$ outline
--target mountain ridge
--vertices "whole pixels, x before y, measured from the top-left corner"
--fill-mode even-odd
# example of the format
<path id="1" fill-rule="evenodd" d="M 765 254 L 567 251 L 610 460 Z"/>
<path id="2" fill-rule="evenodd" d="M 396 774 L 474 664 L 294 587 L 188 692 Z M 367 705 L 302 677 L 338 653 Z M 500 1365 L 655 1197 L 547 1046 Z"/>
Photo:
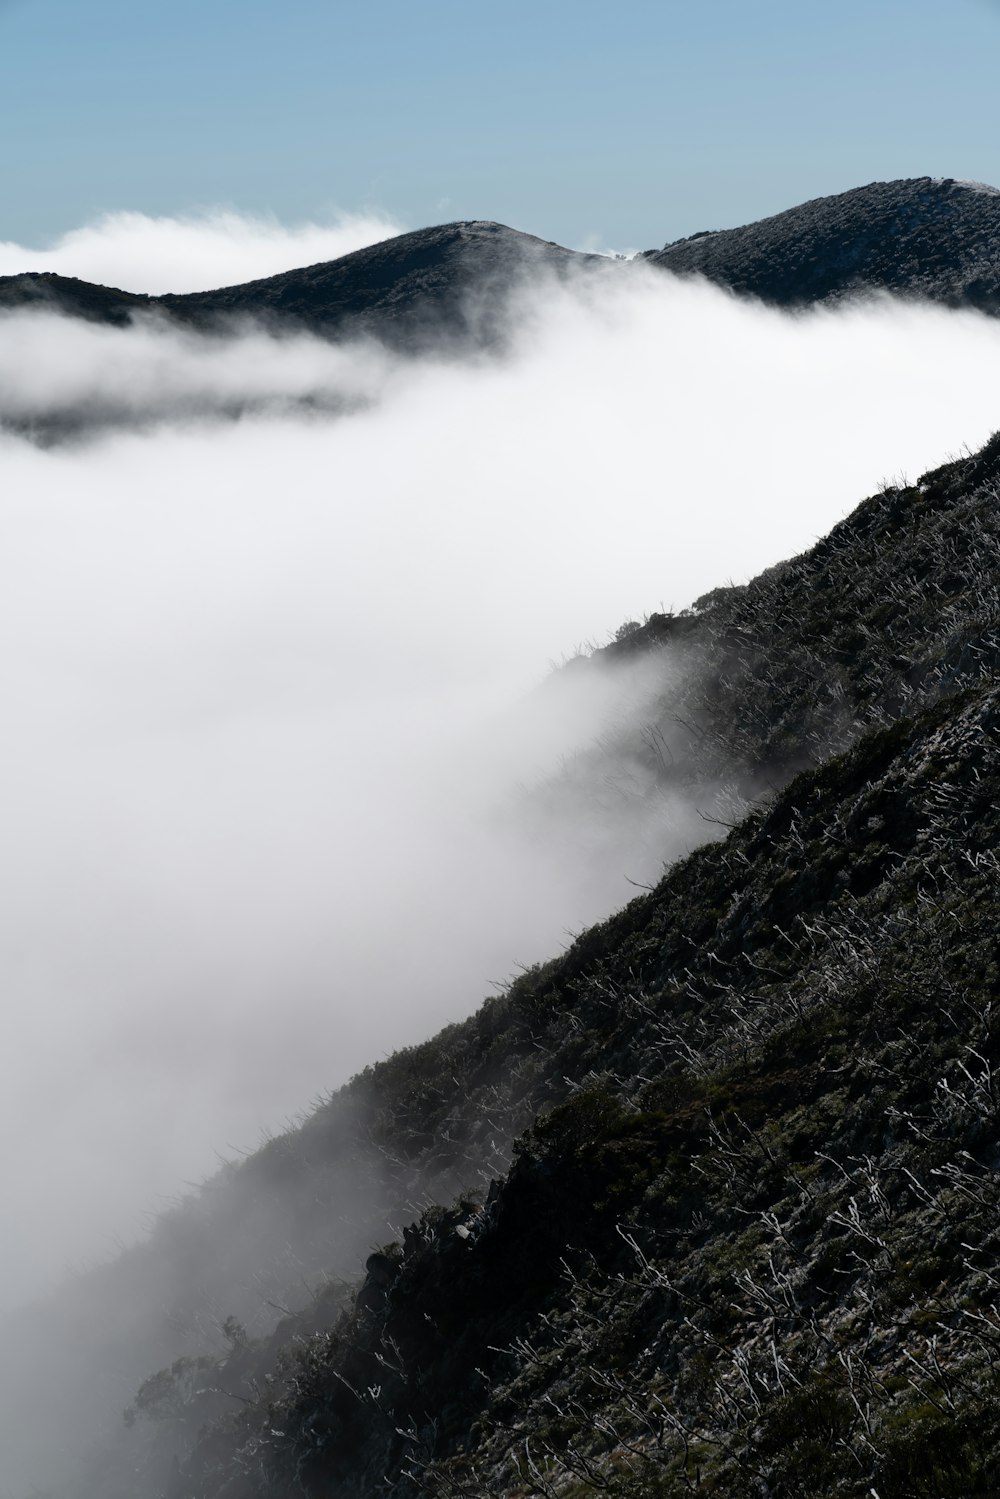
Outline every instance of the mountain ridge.
<path id="1" fill-rule="evenodd" d="M 928 297 L 952 307 L 968 306 L 995 315 L 1000 307 L 1000 191 L 987 185 L 947 179 L 919 178 L 872 183 L 834 196 L 810 200 L 791 209 L 735 229 L 705 232 L 645 253 L 646 262 L 685 276 L 696 274 L 736 291 L 781 306 L 801 306 L 874 290 Z"/>
<path id="2" fill-rule="evenodd" d="M 607 264 L 603 257 L 570 250 L 492 221 L 459 221 L 395 236 L 337 258 L 235 285 L 197 293 L 135 294 L 46 272 L 0 277 L 0 308 L 45 307 L 121 327 L 136 313 L 165 316 L 183 324 L 212 329 L 228 319 L 246 317 L 331 335 L 354 337 L 375 333 L 387 342 L 413 348 L 439 344 L 443 335 L 477 344 L 498 338 L 504 299 L 524 274 L 541 272 L 560 277 L 575 269 Z"/>
<path id="3" fill-rule="evenodd" d="M 524 275 L 542 273 L 563 279 L 579 270 L 627 274 L 629 264 L 564 247 L 493 221 L 470 219 L 408 232 L 327 261 L 232 286 L 200 292 L 153 296 L 104 287 L 49 272 L 0 277 L 0 309 L 44 307 L 120 327 L 143 312 L 206 329 L 217 329 L 234 318 L 256 318 L 272 325 L 306 328 L 328 337 L 374 336 L 397 348 L 421 350 L 449 340 L 458 346 L 487 347 L 502 340 L 505 302 Z M 998 314 L 1000 297 L 1000 192 L 987 185 L 927 177 L 880 182 L 814 200 L 735 229 L 702 232 L 637 256 L 638 263 L 682 276 L 695 276 L 780 306 L 795 307 L 885 292 Z"/>

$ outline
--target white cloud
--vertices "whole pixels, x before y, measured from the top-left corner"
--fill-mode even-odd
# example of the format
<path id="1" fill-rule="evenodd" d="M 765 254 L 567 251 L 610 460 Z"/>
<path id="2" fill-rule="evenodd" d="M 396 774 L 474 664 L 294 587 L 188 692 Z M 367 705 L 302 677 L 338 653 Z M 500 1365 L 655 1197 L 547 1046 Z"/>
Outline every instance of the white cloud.
<path id="1" fill-rule="evenodd" d="M 283 224 L 273 218 L 228 210 L 181 216 L 151 216 L 137 212 L 116 212 L 64 234 L 42 249 L 0 241 L 0 276 L 29 272 L 52 272 L 130 291 L 154 294 L 199 291 L 270 276 L 292 268 L 327 261 L 402 232 L 400 225 L 382 212 L 340 215 L 328 223 Z"/>
<path id="2" fill-rule="evenodd" d="M 573 247 L 584 254 L 594 254 L 613 259 L 633 259 L 640 251 L 640 247 L 609 246 L 607 236 L 597 231 L 592 231 L 585 234 L 580 243 Z"/>
<path id="3" fill-rule="evenodd" d="M 977 316 L 891 305 L 789 318 L 634 266 L 614 288 L 606 277 L 524 291 L 513 353 L 501 362 L 408 361 L 260 332 L 204 340 L 155 325 L 112 331 L 35 314 L 7 318 L 0 341 L 0 399 L 26 419 L 51 412 L 168 418 L 160 427 L 41 450 L 12 435 L 0 438 L 0 630 L 8 645 L 0 802 L 0 969 L 10 1021 L 0 1071 L 0 1112 L 9 1223 L 7 1287 L 27 1288 L 71 1259 L 100 1252 L 112 1230 L 129 1236 L 156 1195 L 213 1168 L 216 1148 L 243 1147 L 367 1061 L 474 1008 L 491 981 L 546 953 L 656 870 L 656 850 L 609 845 L 590 863 L 561 831 L 528 847 L 495 816 L 514 783 L 537 774 L 580 738 L 595 707 L 502 737 L 489 726 L 566 651 L 645 611 L 675 605 L 805 547 L 886 474 L 918 470 L 986 437 L 998 418 L 1000 326 Z M 691 839 L 690 814 L 676 807 L 677 825 L 657 830 L 662 854 Z M 351 412 L 334 419 L 288 409 L 305 397 Z M 234 423 L 203 419 L 248 399 L 262 409 Z"/>

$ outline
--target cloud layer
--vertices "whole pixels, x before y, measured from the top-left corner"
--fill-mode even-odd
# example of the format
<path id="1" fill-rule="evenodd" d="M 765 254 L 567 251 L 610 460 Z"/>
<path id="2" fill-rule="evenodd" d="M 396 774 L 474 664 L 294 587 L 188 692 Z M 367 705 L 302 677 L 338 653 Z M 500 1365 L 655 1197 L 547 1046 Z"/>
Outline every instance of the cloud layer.
<path id="1" fill-rule="evenodd" d="M 916 472 L 986 438 L 998 419 L 1000 326 L 976 316 L 890 305 L 790 318 L 630 266 L 620 281 L 525 287 L 512 311 L 518 334 L 502 362 L 397 361 L 378 352 L 250 331 L 204 339 L 154 324 L 110 331 L 34 313 L 7 317 L 0 338 L 0 405 L 26 419 L 57 411 L 158 423 L 43 449 L 12 433 L 0 438 L 0 625 L 8 645 L 0 866 L 0 966 L 13 1030 L 0 1065 L 0 1127 L 11 1220 L 8 1284 L 27 1294 L 72 1261 L 104 1254 L 115 1232 L 129 1239 L 155 1204 L 379 1055 L 469 1011 L 489 987 L 633 893 L 630 885 L 701 834 L 692 808 L 669 808 L 652 841 L 623 845 L 601 814 L 595 834 L 559 825 L 528 838 L 509 810 L 517 786 L 548 774 L 612 712 L 641 711 L 643 682 L 628 685 L 632 707 L 587 696 L 540 718 L 513 708 L 559 657 L 645 611 L 674 606 L 803 548 L 888 475 Z"/>
<path id="2" fill-rule="evenodd" d="M 0 241 L 0 276 L 28 272 L 52 272 L 134 292 L 154 294 L 192 292 L 241 283 L 336 258 L 401 232 L 399 224 L 380 212 L 339 215 L 330 222 L 285 225 L 272 218 L 229 211 L 216 211 L 186 216 L 157 217 L 135 212 L 114 212 L 67 233 L 42 248 Z"/>

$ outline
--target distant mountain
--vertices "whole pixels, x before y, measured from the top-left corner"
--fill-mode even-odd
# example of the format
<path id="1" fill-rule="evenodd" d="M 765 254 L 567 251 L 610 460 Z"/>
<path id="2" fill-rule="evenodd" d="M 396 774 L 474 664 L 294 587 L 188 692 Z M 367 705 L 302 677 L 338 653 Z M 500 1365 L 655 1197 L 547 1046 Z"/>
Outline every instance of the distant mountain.
<path id="1" fill-rule="evenodd" d="M 525 272 L 541 270 L 560 278 L 587 267 L 628 275 L 628 265 L 573 251 L 491 221 L 468 221 L 414 231 L 326 262 L 232 287 L 181 295 L 143 296 L 48 273 L 26 273 L 0 278 L 0 308 L 48 307 L 93 320 L 121 325 L 138 312 L 157 312 L 205 328 L 234 315 L 301 327 L 332 337 L 372 335 L 396 347 L 422 348 L 450 341 L 473 346 L 491 345 L 503 331 L 503 306 Z M 699 234 L 642 255 L 644 263 L 682 275 L 699 275 L 737 291 L 786 307 L 883 290 L 996 313 L 1000 310 L 1000 191 L 991 187 L 945 179 L 917 178 L 870 185 L 812 201 L 742 228 Z"/>
<path id="2" fill-rule="evenodd" d="M 0 307 L 44 306 L 102 322 L 123 324 L 135 313 L 159 311 L 188 324 L 211 326 L 228 317 L 252 317 L 306 328 L 330 336 L 376 335 L 387 343 L 417 347 L 449 337 L 480 344 L 490 342 L 499 332 L 499 315 L 510 293 L 525 272 L 542 271 L 560 277 L 577 267 L 609 264 L 601 257 L 581 254 L 492 222 L 472 220 L 406 233 L 333 260 L 232 287 L 198 293 L 140 296 L 48 273 L 0 277 Z"/>
<path id="3" fill-rule="evenodd" d="M 580 254 L 494 222 L 472 220 L 412 232 L 364 248 L 336 260 L 222 290 L 157 298 L 158 305 L 174 315 L 198 323 L 233 314 L 293 321 L 325 334 L 374 334 L 388 342 L 413 345 L 439 341 L 443 333 L 487 343 L 499 332 L 498 318 L 508 296 L 524 273 L 543 272 L 560 277 L 581 266 L 607 264 L 601 257 Z"/>
<path id="4" fill-rule="evenodd" d="M 55 311 L 87 320 L 119 326 L 126 326 L 134 313 L 148 310 L 155 300 L 141 294 L 134 294 L 50 272 L 38 273 L 27 272 L 0 277 L 0 311 L 29 309 Z"/>
<path id="5" fill-rule="evenodd" d="M 1000 192 L 994 187 L 950 179 L 919 178 L 873 183 L 838 195 L 816 199 L 741 228 L 697 234 L 643 255 L 648 263 L 682 275 L 696 274 L 737 291 L 786 307 L 836 299 L 863 291 L 878 290 L 925 297 L 952 306 L 971 306 L 994 314 L 1000 311 Z"/>

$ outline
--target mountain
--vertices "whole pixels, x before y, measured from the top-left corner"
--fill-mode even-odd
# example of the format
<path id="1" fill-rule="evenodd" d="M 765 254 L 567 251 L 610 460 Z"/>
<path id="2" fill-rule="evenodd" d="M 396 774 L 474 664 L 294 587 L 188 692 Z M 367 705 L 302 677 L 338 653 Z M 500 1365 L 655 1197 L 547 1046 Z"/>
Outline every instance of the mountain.
<path id="1" fill-rule="evenodd" d="M 26 272 L 0 278 L 0 310 L 13 311 L 31 309 L 53 311 L 86 320 L 122 327 L 128 325 L 134 313 L 147 310 L 152 300 L 143 294 L 134 294 L 49 272 L 37 273 Z"/>
<path id="2" fill-rule="evenodd" d="M 560 277 L 575 268 L 607 264 L 603 257 L 581 254 L 492 222 L 470 220 L 403 234 L 336 259 L 236 286 L 192 294 L 141 296 L 47 273 L 0 277 L 0 308 L 39 306 L 119 326 L 138 312 L 166 314 L 175 320 L 208 328 L 229 317 L 250 317 L 302 327 L 327 335 L 358 336 L 373 334 L 389 343 L 410 348 L 440 343 L 443 335 L 487 343 L 498 335 L 498 318 L 506 299 L 523 274 L 541 272 Z"/>
<path id="3" fill-rule="evenodd" d="M 418 349 L 439 344 L 442 338 L 473 346 L 493 345 L 502 335 L 504 305 L 525 272 L 564 277 L 581 268 L 628 275 L 628 265 L 577 252 L 490 221 L 456 222 L 403 234 L 331 261 L 236 286 L 184 295 L 142 296 L 48 273 L 0 277 L 0 308 L 44 307 L 121 326 L 139 312 L 156 313 L 199 327 L 213 327 L 233 316 L 307 328 L 326 336 L 372 335 L 396 347 Z M 918 178 L 871 185 L 812 201 L 742 228 L 696 235 L 642 255 L 643 263 L 681 275 L 697 274 L 737 292 L 789 307 L 882 290 L 995 313 L 1000 309 L 1000 193 L 991 187 L 945 179 Z"/>
<path id="4" fill-rule="evenodd" d="M 327 1331 L 303 1340 L 269 1387 L 251 1348 L 219 1360 L 202 1382 L 250 1402 L 203 1433 L 167 1492 L 179 1499 L 394 1495 L 880 1495 L 880 1499 L 993 1494 L 1000 1469 L 1000 1385 L 996 1299 L 996 949 L 1000 698 L 992 685 L 870 735 L 850 753 L 803 777 L 720 846 L 698 854 L 510 997 L 504 1018 L 514 1066 L 541 1050 L 540 1074 L 562 1097 L 518 1142 L 512 1167 L 491 1189 L 427 1211 L 401 1238 L 370 1255 L 364 1285 Z M 136 1422 L 176 1415 L 181 1369 L 140 1392 Z"/>
<path id="5" fill-rule="evenodd" d="M 222 290 L 156 299 L 171 315 L 201 324 L 232 314 L 290 321 L 327 334 L 376 335 L 387 342 L 409 346 L 439 343 L 443 332 L 478 343 L 491 341 L 499 331 L 498 319 L 508 296 L 523 275 L 543 272 L 561 278 L 576 268 L 605 265 L 602 257 L 580 254 L 490 221 L 454 223 L 404 234 L 332 261 Z"/>
<path id="6" fill-rule="evenodd" d="M 645 253 L 646 262 L 681 275 L 700 275 L 716 283 L 781 306 L 803 305 L 873 290 L 930 298 L 950 306 L 971 306 L 995 315 L 1000 308 L 1000 192 L 994 187 L 950 179 L 917 178 L 870 184 L 836 196 L 812 200 L 782 213 L 739 228 L 698 234 Z"/>
<path id="7" fill-rule="evenodd" d="M 138 1301 L 170 1359 L 132 1394 L 127 1424 L 71 1490 L 75 1499 L 167 1493 L 170 1499 L 284 1499 L 294 1494 L 705 1494 L 986 1496 L 1000 1476 L 1000 1315 L 995 1311 L 999 1038 L 996 1031 L 1000 742 L 1000 438 L 976 455 L 871 497 L 816 547 L 743 587 L 718 590 L 680 617 L 657 616 L 574 670 L 601 671 L 641 658 L 661 667 L 664 687 L 640 736 L 662 783 L 729 780 L 760 801 L 726 835 L 668 871 L 660 884 L 441 1036 L 372 1067 L 307 1119 L 163 1219 L 152 1241 L 89 1282 L 87 1313 L 111 1341 L 119 1301 Z M 343 1281 L 360 1246 L 378 1244 L 357 1291 Z M 266 1301 L 285 1309 L 266 1326 L 243 1321 Z M 315 1303 L 302 1302 L 301 1279 L 329 1276 Z M 211 1323 L 229 1329 L 223 1352 L 205 1342 Z"/>
<path id="8" fill-rule="evenodd" d="M 976 454 L 869 497 L 821 543 L 744 586 L 715 589 L 685 611 L 623 626 L 614 645 L 573 662 L 545 690 L 580 673 L 644 676 L 643 706 L 540 793 L 558 811 L 609 780 L 629 784 L 637 837 L 675 793 L 702 811 L 706 843 L 625 908 L 440 1035 L 369 1068 L 304 1120 L 163 1216 L 149 1239 L 6 1327 L 5 1420 L 45 1453 L 65 1450 L 60 1499 L 281 1499 L 304 1496 L 570 1495 L 981 1498 L 1000 1491 L 1000 1318 L 996 933 L 1000 920 L 1000 436 Z M 494 251 L 497 287 L 513 263 L 496 225 L 434 244 L 423 267 L 394 241 L 358 254 L 387 275 L 326 277 L 345 261 L 231 291 L 178 300 L 195 320 L 271 303 L 334 330 L 395 317 L 393 289 L 404 285 L 398 327 L 424 338 L 431 309 L 450 306 L 461 337 L 475 331 L 454 288 Z M 878 202 L 931 204 L 922 225 L 897 214 L 895 288 L 950 299 L 985 191 L 929 181 L 880 185 Z M 883 285 L 858 206 L 827 198 L 800 210 L 830 247 L 830 274 L 801 296 L 832 297 Z M 15 294 L 75 297 L 86 315 L 128 317 L 136 298 L 29 276 Z M 953 201 L 951 269 L 932 263 L 938 201 Z M 806 275 L 786 224 L 782 297 Z M 740 266 L 761 253 L 751 225 Z"/>

